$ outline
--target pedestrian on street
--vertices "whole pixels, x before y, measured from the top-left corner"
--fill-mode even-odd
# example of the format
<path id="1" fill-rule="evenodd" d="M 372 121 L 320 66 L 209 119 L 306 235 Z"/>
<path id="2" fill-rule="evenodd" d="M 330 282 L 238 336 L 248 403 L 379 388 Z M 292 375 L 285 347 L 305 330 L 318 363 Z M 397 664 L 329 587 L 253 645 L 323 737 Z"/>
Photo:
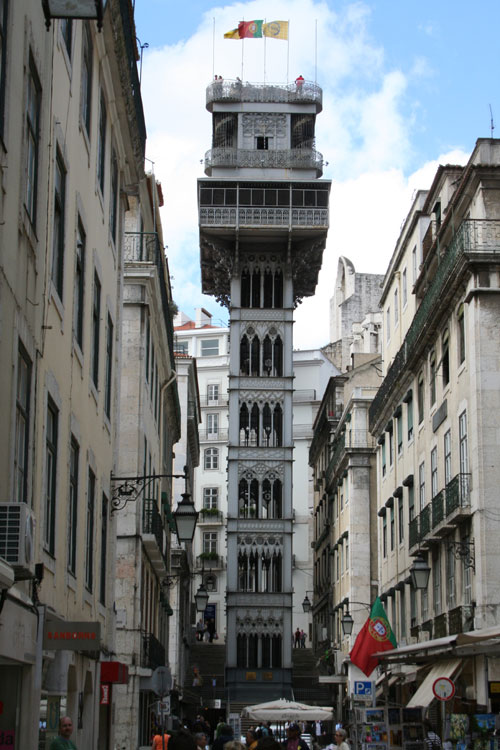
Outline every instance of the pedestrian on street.
<path id="1" fill-rule="evenodd" d="M 246 733 L 245 738 L 246 746 L 247 750 L 255 750 L 258 740 L 257 731 L 253 729 L 248 729 Z"/>
<path id="2" fill-rule="evenodd" d="M 164 732 L 163 739 L 161 734 L 155 734 L 152 741 L 152 750 L 167 750 L 167 748 L 170 737 L 171 736 Z"/>
<path id="3" fill-rule="evenodd" d="M 77 750 L 76 746 L 70 738 L 73 731 L 73 724 L 72 719 L 68 716 L 63 716 L 59 722 L 59 727 L 58 736 L 52 740 L 49 750 Z"/>
<path id="4" fill-rule="evenodd" d="M 169 743 L 169 750 L 198 750 L 196 742 L 192 734 L 188 730 L 182 729 L 172 734 Z"/>
<path id="5" fill-rule="evenodd" d="M 212 745 L 212 750 L 224 750 L 224 745 L 228 742 L 232 741 L 234 738 L 232 727 L 226 724 L 223 724 L 220 729 L 220 733 L 219 734 Z"/>
<path id="6" fill-rule="evenodd" d="M 202 732 L 197 732 L 194 736 L 195 740 L 198 750 L 206 750 L 206 749 L 208 742 L 208 738 L 206 734 Z"/>
<path id="7" fill-rule="evenodd" d="M 304 630 L 302 629 L 300 633 L 300 646 L 301 648 L 305 648 L 306 646 L 306 634 Z"/>
<path id="8" fill-rule="evenodd" d="M 207 629 L 209 636 L 209 642 L 212 643 L 214 639 L 215 633 L 216 633 L 215 622 L 213 618 L 209 618 L 207 625 Z"/>
<path id="9" fill-rule="evenodd" d="M 347 738 L 347 733 L 345 729 L 341 728 L 336 729 L 334 737 L 337 746 L 337 750 L 350 750 L 350 748 L 346 738 Z"/>
<path id="10" fill-rule="evenodd" d="M 298 723 L 291 723 L 287 729 L 287 739 L 282 745 L 283 750 L 309 750 L 309 746 L 301 737 L 301 728 Z"/>
<path id="11" fill-rule="evenodd" d="M 298 626 L 296 632 L 295 630 L 294 643 L 294 647 L 296 648 L 300 647 L 300 641 L 301 633 L 299 628 Z"/>
<path id="12" fill-rule="evenodd" d="M 198 641 L 202 641 L 203 640 L 203 636 L 205 629 L 205 624 L 202 617 L 200 617 L 200 618 L 196 625 L 196 637 Z"/>

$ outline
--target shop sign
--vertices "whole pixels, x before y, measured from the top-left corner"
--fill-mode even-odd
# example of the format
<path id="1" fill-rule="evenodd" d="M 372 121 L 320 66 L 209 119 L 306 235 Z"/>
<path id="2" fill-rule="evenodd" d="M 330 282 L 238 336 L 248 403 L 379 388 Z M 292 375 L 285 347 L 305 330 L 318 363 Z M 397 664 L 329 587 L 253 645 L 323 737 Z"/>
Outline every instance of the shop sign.
<path id="1" fill-rule="evenodd" d="M 100 646 L 100 622 L 67 622 L 60 620 L 51 620 L 47 619 L 45 623 L 44 628 L 43 649 L 48 650 L 94 651 L 99 650 Z"/>
<path id="2" fill-rule="evenodd" d="M 246 672 L 246 680 L 249 681 L 253 681 L 257 679 L 257 675 L 256 672 Z"/>
<path id="3" fill-rule="evenodd" d="M 101 684 L 100 689 L 101 687 L 101 692 L 100 705 L 109 705 L 110 701 L 110 684 L 104 683 L 105 684 Z"/>
<path id="4" fill-rule="evenodd" d="M 496 697 L 500 696 L 500 682 L 498 681 L 491 681 L 488 683 L 489 691 L 489 697 Z"/>

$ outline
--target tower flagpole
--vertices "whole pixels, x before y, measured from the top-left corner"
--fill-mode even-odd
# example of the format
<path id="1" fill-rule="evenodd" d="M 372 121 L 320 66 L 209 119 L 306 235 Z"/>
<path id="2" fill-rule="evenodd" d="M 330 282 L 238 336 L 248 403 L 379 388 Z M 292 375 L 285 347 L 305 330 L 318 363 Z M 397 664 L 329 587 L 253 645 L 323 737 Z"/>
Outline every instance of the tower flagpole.
<path id="1" fill-rule="evenodd" d="M 317 82 L 317 19 L 315 19 L 315 85 Z"/>
<path id="2" fill-rule="evenodd" d="M 286 81 L 288 84 L 289 80 L 289 45 L 290 39 L 289 41 L 290 33 L 290 20 L 288 20 L 288 28 L 287 49 L 287 64 Z"/>
<path id="3" fill-rule="evenodd" d="M 212 80 L 214 79 L 215 71 L 215 17 L 213 17 L 213 31 L 212 52 Z"/>

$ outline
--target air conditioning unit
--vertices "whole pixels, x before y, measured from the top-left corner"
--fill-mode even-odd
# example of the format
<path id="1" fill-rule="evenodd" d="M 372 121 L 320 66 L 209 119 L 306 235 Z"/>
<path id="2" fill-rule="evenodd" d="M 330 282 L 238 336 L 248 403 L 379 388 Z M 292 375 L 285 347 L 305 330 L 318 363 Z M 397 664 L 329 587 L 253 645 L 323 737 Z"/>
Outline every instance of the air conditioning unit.
<path id="1" fill-rule="evenodd" d="M 34 576 L 34 529 L 35 525 L 34 514 L 27 504 L 14 502 L 15 503 L 0 503 L 0 556 L 14 568 L 16 580 L 28 579 Z"/>

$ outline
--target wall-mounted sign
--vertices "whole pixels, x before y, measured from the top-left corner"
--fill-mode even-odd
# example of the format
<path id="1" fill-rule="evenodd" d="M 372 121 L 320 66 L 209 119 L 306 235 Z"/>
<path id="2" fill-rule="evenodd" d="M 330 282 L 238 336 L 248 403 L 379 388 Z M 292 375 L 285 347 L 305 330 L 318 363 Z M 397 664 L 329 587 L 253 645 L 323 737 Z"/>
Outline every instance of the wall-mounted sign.
<path id="1" fill-rule="evenodd" d="M 43 649 L 48 650 L 94 651 L 100 650 L 100 623 L 96 622 L 66 622 L 59 620 L 53 620 L 47 619 L 44 625 Z"/>
<path id="2" fill-rule="evenodd" d="M 100 705 L 109 705 L 110 701 L 110 684 L 105 683 L 100 685 L 101 692 Z"/>

